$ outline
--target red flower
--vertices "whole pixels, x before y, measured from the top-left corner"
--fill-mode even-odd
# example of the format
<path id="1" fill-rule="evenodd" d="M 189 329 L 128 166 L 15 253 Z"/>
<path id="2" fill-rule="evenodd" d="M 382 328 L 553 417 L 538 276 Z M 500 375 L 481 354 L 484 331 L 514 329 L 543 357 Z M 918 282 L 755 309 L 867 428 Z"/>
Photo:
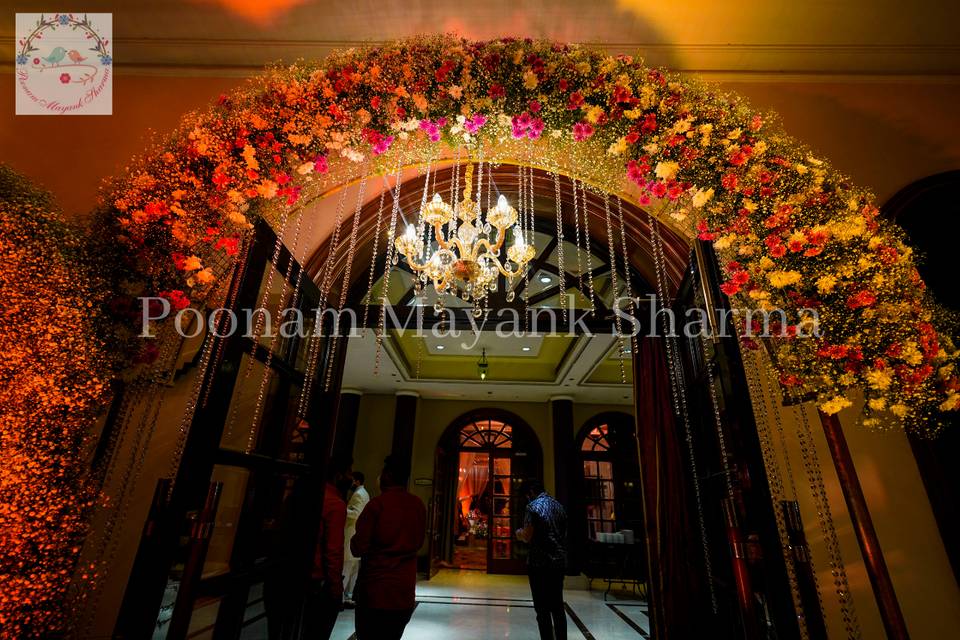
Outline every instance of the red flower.
<path id="1" fill-rule="evenodd" d="M 212 177 L 212 181 L 219 189 L 223 189 L 231 181 L 230 177 L 224 174 L 219 171 L 215 171 Z"/>
<path id="2" fill-rule="evenodd" d="M 70 83 L 71 79 L 71 77 L 69 73 L 62 73 L 59 78 L 60 82 L 64 84 L 66 84 Z"/>
<path id="3" fill-rule="evenodd" d="M 574 110 L 578 109 L 582 106 L 584 102 L 584 98 L 582 94 L 578 91 L 572 93 L 569 98 L 567 105 L 567 110 Z"/>
<path id="4" fill-rule="evenodd" d="M 736 283 L 729 281 L 720 285 L 721 291 L 728 296 L 736 295 L 739 292 L 740 288 Z"/>
<path id="5" fill-rule="evenodd" d="M 591 137 L 594 132 L 594 128 L 588 122 L 577 122 L 573 128 L 573 135 L 575 142 L 583 141 Z"/>
<path id="6" fill-rule="evenodd" d="M 728 190 L 736 190 L 738 183 L 738 176 L 732 172 L 730 173 L 726 173 L 721 179 L 721 183 L 724 188 Z"/>
<path id="7" fill-rule="evenodd" d="M 698 238 L 702 240 L 708 241 L 712 241 L 716 238 L 716 234 L 709 231 L 709 227 L 705 221 L 702 220 L 697 223 Z"/>
<path id="8" fill-rule="evenodd" d="M 494 83 L 490 85 L 488 92 L 488 97 L 493 100 L 505 97 L 505 89 L 500 83 Z"/>
<path id="9" fill-rule="evenodd" d="M 855 309 L 872 306 L 876 302 L 876 298 L 875 294 L 867 290 L 863 290 L 848 297 L 846 304 L 847 307 L 851 309 Z"/>
<path id="10" fill-rule="evenodd" d="M 171 306 L 176 312 L 187 308 L 190 304 L 190 300 L 186 296 L 182 290 L 175 289 L 173 290 L 160 292 L 159 296 L 165 298 L 170 302 Z"/>

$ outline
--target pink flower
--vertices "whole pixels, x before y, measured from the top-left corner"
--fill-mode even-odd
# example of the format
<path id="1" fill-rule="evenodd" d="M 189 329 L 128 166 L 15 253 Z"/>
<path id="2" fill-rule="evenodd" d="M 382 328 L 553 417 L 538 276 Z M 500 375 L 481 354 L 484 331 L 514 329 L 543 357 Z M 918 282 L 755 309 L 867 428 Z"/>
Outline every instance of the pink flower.
<path id="1" fill-rule="evenodd" d="M 471 134 L 476 134 L 479 130 L 487 121 L 487 117 L 481 114 L 475 114 L 471 117 L 466 119 L 464 125 L 464 129 Z"/>
<path id="2" fill-rule="evenodd" d="M 540 112 L 542 107 L 538 100 L 530 100 L 528 107 L 530 112 L 535 114 Z"/>
<path id="3" fill-rule="evenodd" d="M 380 155 L 386 152 L 389 148 L 394 140 L 394 136 L 385 136 L 380 139 L 373 147 L 373 155 Z"/>
<path id="4" fill-rule="evenodd" d="M 318 173 L 326 173 L 328 170 L 328 164 L 327 157 L 323 155 L 319 155 L 314 158 L 314 170 Z"/>
<path id="5" fill-rule="evenodd" d="M 440 131 L 437 123 L 434 123 L 429 120 L 425 119 L 420 121 L 420 129 L 426 132 L 427 136 L 431 141 L 436 142 L 440 140 Z"/>
<path id="6" fill-rule="evenodd" d="M 530 139 L 538 139 L 541 135 L 544 129 L 544 121 L 540 118 L 535 118 L 530 120 L 531 121 L 527 131 L 527 137 Z"/>
<path id="7" fill-rule="evenodd" d="M 575 141 L 582 141 L 587 139 L 593 135 L 594 131 L 593 126 L 586 122 L 577 122 L 573 128 L 573 136 Z"/>
<path id="8" fill-rule="evenodd" d="M 71 79 L 71 77 L 69 73 L 62 73 L 59 78 L 60 82 L 64 84 L 66 84 L 70 83 Z"/>

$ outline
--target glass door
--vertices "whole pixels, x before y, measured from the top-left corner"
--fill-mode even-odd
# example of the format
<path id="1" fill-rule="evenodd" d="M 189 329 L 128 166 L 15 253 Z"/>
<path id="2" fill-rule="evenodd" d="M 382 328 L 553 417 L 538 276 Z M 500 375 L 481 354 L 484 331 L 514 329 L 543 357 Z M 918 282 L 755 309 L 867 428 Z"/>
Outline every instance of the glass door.
<path id="1" fill-rule="evenodd" d="M 491 475 L 490 489 L 492 496 L 492 508 L 490 534 L 490 546 L 488 550 L 488 572 L 495 573 L 510 572 L 513 556 L 514 507 L 512 499 L 513 491 L 511 456 L 509 452 L 496 452 L 490 457 Z"/>

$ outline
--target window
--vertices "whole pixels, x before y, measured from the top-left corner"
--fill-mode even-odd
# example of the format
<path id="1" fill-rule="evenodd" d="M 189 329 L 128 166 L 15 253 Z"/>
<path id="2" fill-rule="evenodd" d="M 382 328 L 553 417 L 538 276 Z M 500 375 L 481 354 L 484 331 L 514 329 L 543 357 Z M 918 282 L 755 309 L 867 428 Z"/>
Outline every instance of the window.
<path id="1" fill-rule="evenodd" d="M 461 448 L 512 448 L 512 426 L 503 422 L 490 419 L 485 419 L 468 424 L 461 429 L 459 441 Z"/>
<path id="2" fill-rule="evenodd" d="M 596 539 L 598 533 L 612 533 L 616 530 L 615 497 L 613 465 L 608 437 L 610 427 L 606 424 L 601 424 L 590 430 L 586 435 L 581 446 L 583 461 L 585 492 L 585 500 L 588 528 L 588 534 L 591 539 Z"/>

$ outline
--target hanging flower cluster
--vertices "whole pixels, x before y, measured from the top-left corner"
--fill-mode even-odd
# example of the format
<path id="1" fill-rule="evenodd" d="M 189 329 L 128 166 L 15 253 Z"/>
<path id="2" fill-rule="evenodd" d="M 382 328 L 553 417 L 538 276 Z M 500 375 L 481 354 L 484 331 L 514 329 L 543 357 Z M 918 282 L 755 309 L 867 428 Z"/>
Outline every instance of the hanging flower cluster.
<path id="1" fill-rule="evenodd" d="M 821 409 L 832 414 L 847 406 L 846 391 L 856 386 L 866 392 L 868 425 L 889 412 L 907 426 L 922 424 L 934 409 L 960 409 L 953 344 L 937 330 L 909 249 L 891 225 L 879 219 L 870 194 L 855 187 L 737 98 L 642 65 L 637 60 L 559 44 L 526 40 L 469 41 L 436 36 L 334 55 L 320 66 L 308 64 L 272 69 L 203 113 L 190 115 L 170 140 L 141 159 L 106 194 L 95 236 L 111 247 L 119 241 L 117 281 L 126 291 L 165 296 L 176 309 L 205 300 L 222 280 L 252 219 L 272 205 L 294 206 L 321 173 L 349 175 L 368 160 L 381 172 L 453 147 L 467 147 L 493 161 L 524 157 L 548 168 L 584 177 L 609 190 L 632 189 L 642 205 L 659 206 L 690 236 L 713 241 L 726 263 L 724 290 L 739 306 L 785 310 L 778 338 L 767 343 L 782 374 L 781 382 L 802 394 L 816 393 Z M 818 313 L 820 339 L 793 339 L 812 320 L 811 308 Z M 114 301 L 121 315 L 129 311 L 130 301 Z"/>
<path id="2" fill-rule="evenodd" d="M 107 397 L 111 365 L 105 360 L 106 346 L 96 337 L 98 300 L 87 277 L 77 265 L 82 263 L 80 242 L 51 210 L 50 196 L 36 192 L 8 169 L 0 165 L 0 298 L 3 310 L 0 321 L 0 497 L 0 638 L 50 637 L 64 631 L 67 619 L 64 603 L 67 588 L 76 572 L 81 590 L 93 580 L 93 571 L 78 570 L 76 565 L 86 525 L 86 516 L 95 496 L 83 451 L 87 451 L 91 426 Z"/>

